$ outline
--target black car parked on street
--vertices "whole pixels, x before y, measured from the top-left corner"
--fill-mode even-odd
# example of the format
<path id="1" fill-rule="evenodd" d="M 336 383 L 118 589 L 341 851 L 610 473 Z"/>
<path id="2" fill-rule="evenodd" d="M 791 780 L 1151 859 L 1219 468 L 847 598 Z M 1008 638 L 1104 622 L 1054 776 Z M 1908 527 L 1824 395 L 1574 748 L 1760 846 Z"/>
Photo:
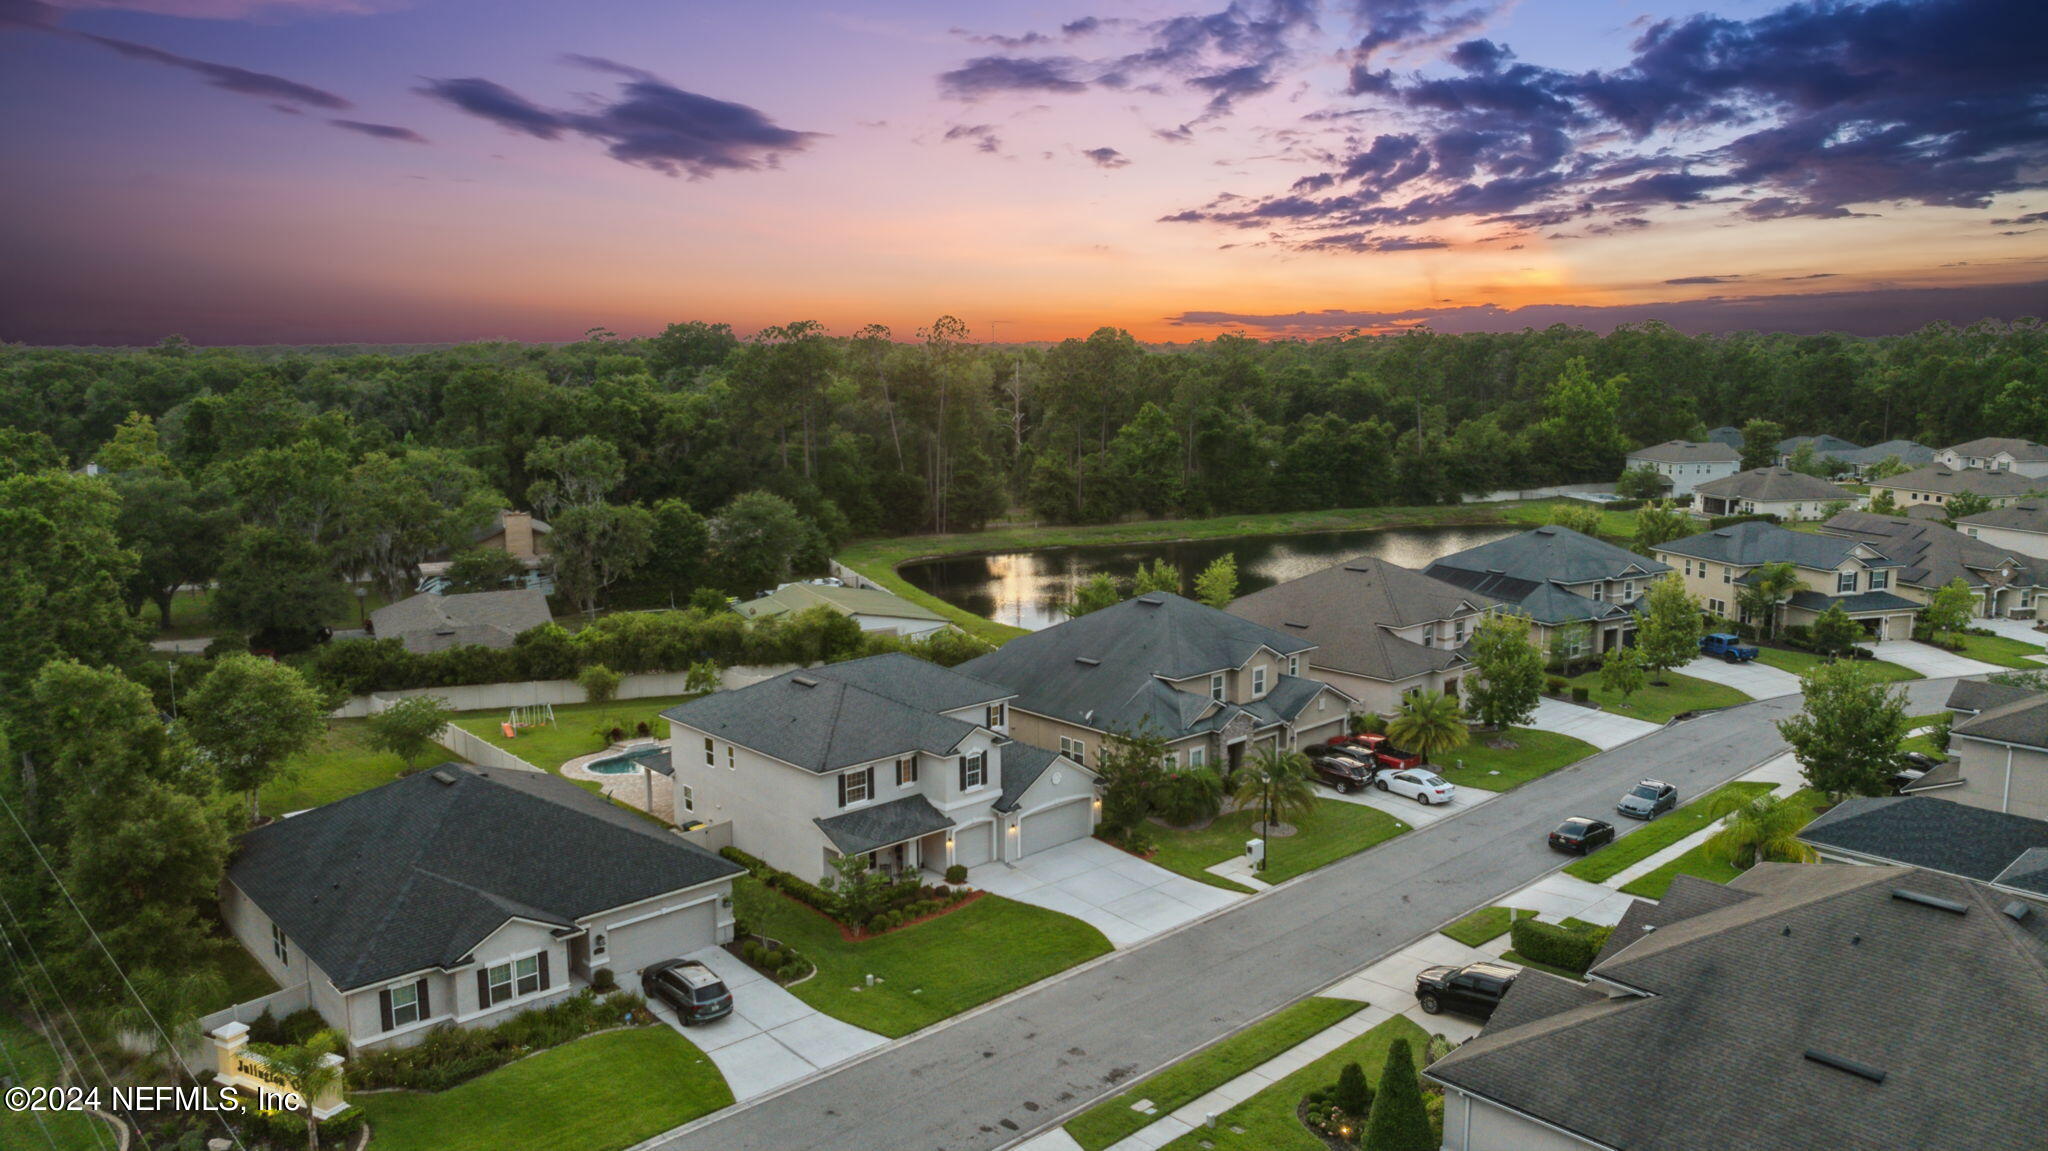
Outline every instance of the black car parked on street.
<path id="1" fill-rule="evenodd" d="M 1483 1019 L 1489 1018 L 1514 982 L 1518 973 L 1515 968 L 1492 962 L 1480 961 L 1460 967 L 1438 966 L 1427 968 L 1418 974 L 1416 993 L 1419 1004 L 1427 1014 L 1437 1014 L 1446 1010 Z"/>
<path id="2" fill-rule="evenodd" d="M 1584 855 L 1599 847 L 1612 842 L 1615 836 L 1615 826 L 1602 820 L 1586 817 L 1570 817 L 1549 834 L 1548 841 L 1551 848 Z"/>

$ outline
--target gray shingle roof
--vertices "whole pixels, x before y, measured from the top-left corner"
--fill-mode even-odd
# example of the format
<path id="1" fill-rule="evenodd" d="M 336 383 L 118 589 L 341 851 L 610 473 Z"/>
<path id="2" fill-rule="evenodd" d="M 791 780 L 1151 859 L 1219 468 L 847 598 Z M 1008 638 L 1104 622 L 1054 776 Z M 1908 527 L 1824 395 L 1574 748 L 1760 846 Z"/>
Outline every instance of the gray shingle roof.
<path id="1" fill-rule="evenodd" d="M 1898 566 L 1873 543 L 1842 536 L 1793 531 L 1764 521 L 1748 521 L 1659 544 L 1658 552 L 1744 567 L 1789 561 L 1809 570 L 1833 571 L 1854 554 L 1859 544 L 1879 553 L 1876 557 L 1863 559 L 1866 567 L 1890 568 Z"/>
<path id="2" fill-rule="evenodd" d="M 2023 499 L 2001 508 L 1992 509 L 1957 521 L 1961 525 L 1989 527 L 2043 534 L 2048 534 L 2048 501 Z"/>
<path id="3" fill-rule="evenodd" d="M 1869 591 L 1843 596 L 1830 595 L 1808 589 L 1801 589 L 1790 596 L 1787 602 L 1794 608 L 1819 613 L 1837 605 L 1850 615 L 1870 613 L 1916 611 L 1922 605 L 1888 591 Z"/>
<path id="4" fill-rule="evenodd" d="M 923 795 L 911 795 L 899 799 L 852 810 L 836 816 L 814 819 L 815 823 L 842 854 L 852 855 L 871 851 L 954 827 L 954 821 L 939 811 Z"/>
<path id="5" fill-rule="evenodd" d="M 824 773 L 917 751 L 949 755 L 978 725 L 940 713 L 1008 698 L 1010 691 L 956 669 L 948 669 L 898 652 L 815 668 L 789 672 L 746 687 L 707 695 L 662 711 L 665 718 L 807 770 Z"/>
<path id="6" fill-rule="evenodd" d="M 1715 441 L 1700 442 L 1673 440 L 1636 449 L 1628 453 L 1627 459 L 1663 463 L 1723 463 L 1740 461 L 1741 453 L 1737 448 Z"/>
<path id="7" fill-rule="evenodd" d="M 1317 645 L 1309 661 L 1314 665 L 1391 683 L 1463 663 L 1463 657 L 1448 647 L 1427 648 L 1394 635 L 1392 629 L 1473 615 L 1498 602 L 1492 597 L 1464 590 L 1382 559 L 1364 555 L 1239 598 L 1226 609 L 1232 614 L 1287 633 Z"/>
<path id="8" fill-rule="evenodd" d="M 1964 736 L 2048 750 L 2048 697 L 2035 696 L 1989 708 L 1968 719 L 1955 723 L 1951 730 L 1952 736 Z"/>
<path id="9" fill-rule="evenodd" d="M 1872 482 L 1872 487 L 1950 495 L 1962 492 L 1969 492 L 1994 498 L 2027 495 L 2048 485 L 2048 481 L 2027 477 L 2010 472 L 1971 468 L 1952 469 L 1938 464 L 1930 464 L 1901 474 Z"/>
<path id="10" fill-rule="evenodd" d="M 945 618 L 942 614 L 881 589 L 825 586 L 793 582 L 759 598 L 736 605 L 734 610 L 748 618 L 770 617 L 818 606 L 828 606 L 841 614 L 916 619 L 944 622 Z"/>
<path id="11" fill-rule="evenodd" d="M 2040 695 L 2034 689 L 2022 686 L 1998 683 L 1983 679 L 1961 679 L 1954 683 L 1945 706 L 1954 712 L 1973 714 Z"/>
<path id="12" fill-rule="evenodd" d="M 1901 464 L 1912 467 L 1931 462 L 1936 454 L 1934 449 L 1910 440 L 1894 439 L 1856 450 L 1831 453 L 1834 457 L 1856 466 L 1866 467 L 1882 463 L 1889 458 L 1896 457 Z"/>
<path id="13" fill-rule="evenodd" d="M 1062 759 L 1060 753 L 1034 745 L 1014 741 L 1003 746 L 1001 753 L 1002 794 L 992 806 L 998 811 L 1009 812 L 1017 809 L 1023 795 L 1054 762 Z M 1080 771 L 1070 760 L 1064 760 L 1064 766 Z"/>
<path id="14" fill-rule="evenodd" d="M 416 595 L 370 613 L 371 632 L 378 638 L 401 640 L 409 651 L 425 654 L 457 646 L 475 645 L 499 649 L 509 648 L 519 633 L 552 621 L 545 594 L 532 588 L 444 595 Z"/>
<path id="15" fill-rule="evenodd" d="M 2048 462 L 2048 445 L 2018 438 L 2002 437 L 1984 437 L 1953 445 L 1943 450 L 1952 451 L 1962 456 L 1990 458 L 2002 452 L 2009 454 L 2016 462 Z"/>
<path id="16" fill-rule="evenodd" d="M 1311 651 L 1312 642 L 1170 593 L 1151 593 L 1011 640 L 994 651 L 959 666 L 960 670 L 1014 690 L 1017 708 L 1103 731 L 1135 732 L 1148 723 L 1169 739 L 1198 729 L 1206 712 L 1233 712 L 1232 704 L 1216 710 L 1207 698 L 1169 687 L 1162 679 L 1180 680 L 1240 667 L 1263 647 L 1284 656 Z"/>
<path id="17" fill-rule="evenodd" d="M 1707 434 L 1708 440 L 1740 449 L 1744 446 L 1744 438 L 1741 430 L 1731 425 L 1724 425 L 1710 430 Z"/>
<path id="18" fill-rule="evenodd" d="M 1645 992 L 1565 1008 L 1515 1026 L 1492 1026 L 1428 1069 L 1426 1075 L 1612 1147 L 1641 1151 L 1758 1151 L 1935 1146 L 1963 1151 L 2037 1145 L 2048 1126 L 2048 1093 L 2040 1090 L 2039 1069 L 2048 1058 L 2048 946 L 2041 935 L 1998 911 L 2011 896 L 1968 881 L 1905 868 L 1762 864 L 1729 886 L 1750 898 L 1664 924 L 1594 966 L 1593 975 Z M 1810 1050 L 1885 1070 L 1881 1085 L 1812 1061 Z M 1969 910 L 1961 915 L 1891 897 L 1898 888 L 1963 902 Z M 1520 979 L 1501 1007 L 1510 1021 L 1524 1013 L 1509 1006 L 1521 992 Z"/>
<path id="19" fill-rule="evenodd" d="M 1441 569 L 1494 574 L 1527 581 L 1532 587 L 1545 582 L 1569 585 L 1601 580 L 1654 577 L 1672 570 L 1667 565 L 1567 528 L 1552 525 L 1533 529 L 1434 560 L 1424 573 L 1441 579 Z"/>
<path id="20" fill-rule="evenodd" d="M 1811 442 L 1817 455 L 1823 458 L 1832 456 L 1839 457 L 1841 453 L 1859 450 L 1859 445 L 1840 437 L 1828 434 L 1789 437 L 1777 443 L 1777 451 L 1782 456 L 1791 456 L 1803 445 Z"/>
<path id="21" fill-rule="evenodd" d="M 2019 888 L 2048 896 L 2048 848 L 2034 846 L 2015 858 L 2011 865 L 1994 878 L 1996 883 L 2005 886 Z"/>
<path id="22" fill-rule="evenodd" d="M 1854 502 L 1854 494 L 1825 480 L 1780 466 L 1751 469 L 1696 485 L 1695 491 L 1711 497 L 1726 499 L 1744 499 L 1760 502 L 1787 502 L 1798 501 L 1824 503 L 1837 499 Z"/>
<path id="23" fill-rule="evenodd" d="M 1898 578 L 1904 584 L 1933 589 L 1960 578 L 1975 587 L 2031 587 L 2039 584 L 2027 557 L 1972 538 L 1937 522 L 1851 511 L 1830 518 L 1823 527 L 1826 532 L 1867 543 L 1901 565 Z M 2002 574 L 2008 567 L 2014 574 L 2009 578 Z"/>
<path id="24" fill-rule="evenodd" d="M 1818 817 L 1799 833 L 1799 838 L 1818 847 L 1830 847 L 1902 865 L 1926 868 L 1991 882 L 2030 849 L 2048 849 L 2048 822 L 1925 796 L 1852 797 Z"/>
<path id="25" fill-rule="evenodd" d="M 341 989 L 348 990 L 425 969 L 456 966 L 473 947 L 515 915 L 566 928 L 582 917 L 737 874 L 741 868 L 553 775 L 446 764 L 247 832 L 226 875 Z"/>

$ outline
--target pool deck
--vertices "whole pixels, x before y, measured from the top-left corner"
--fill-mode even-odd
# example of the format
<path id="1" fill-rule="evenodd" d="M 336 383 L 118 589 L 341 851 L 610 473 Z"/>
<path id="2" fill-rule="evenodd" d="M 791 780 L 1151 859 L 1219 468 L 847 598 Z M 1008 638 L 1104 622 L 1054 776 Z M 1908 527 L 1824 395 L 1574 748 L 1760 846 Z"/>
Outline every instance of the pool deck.
<path id="1" fill-rule="evenodd" d="M 601 751 L 566 761 L 559 768 L 560 775 L 568 780 L 595 782 L 608 797 L 643 810 L 650 810 L 651 792 L 648 768 L 637 762 L 631 770 L 622 772 L 600 772 L 589 770 L 591 764 L 646 750 L 667 748 L 668 740 L 635 739 L 610 746 Z"/>

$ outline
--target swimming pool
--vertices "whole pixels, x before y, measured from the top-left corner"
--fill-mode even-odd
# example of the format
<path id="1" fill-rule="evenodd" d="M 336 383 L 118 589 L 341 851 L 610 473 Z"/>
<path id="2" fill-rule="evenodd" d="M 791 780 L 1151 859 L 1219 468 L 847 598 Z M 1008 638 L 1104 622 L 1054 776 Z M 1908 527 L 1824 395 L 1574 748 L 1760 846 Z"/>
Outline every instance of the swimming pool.
<path id="1" fill-rule="evenodd" d="M 592 774 L 607 775 L 636 773 L 642 769 L 637 761 L 631 754 L 622 754 L 591 762 L 585 765 L 584 769 Z"/>

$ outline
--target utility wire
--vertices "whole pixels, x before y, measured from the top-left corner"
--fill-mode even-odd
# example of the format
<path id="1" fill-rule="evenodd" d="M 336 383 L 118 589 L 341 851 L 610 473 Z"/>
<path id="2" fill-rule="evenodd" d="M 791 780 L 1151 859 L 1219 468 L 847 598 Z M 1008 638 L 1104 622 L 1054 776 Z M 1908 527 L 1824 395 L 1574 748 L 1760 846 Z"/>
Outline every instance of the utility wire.
<path id="1" fill-rule="evenodd" d="M 41 958 L 23 922 L 4 896 L 0 896 L 0 905 L 30 954 L 57 1004 L 71 1024 L 71 1029 L 99 1072 L 101 1082 L 111 1089 L 113 1080 L 105 1065 Z M 10 957 L 20 972 L 22 985 L 31 997 L 32 1010 L 39 1013 L 46 1033 L 78 1079 L 84 1079 L 84 1069 L 59 1025 L 42 1002 L 18 956 L 14 956 L 10 945 Z M 147 1150 L 149 1142 L 138 1130 L 138 1136 Z M 98 1124 L 94 1124 L 96 1146 L 98 1141 Z"/>

